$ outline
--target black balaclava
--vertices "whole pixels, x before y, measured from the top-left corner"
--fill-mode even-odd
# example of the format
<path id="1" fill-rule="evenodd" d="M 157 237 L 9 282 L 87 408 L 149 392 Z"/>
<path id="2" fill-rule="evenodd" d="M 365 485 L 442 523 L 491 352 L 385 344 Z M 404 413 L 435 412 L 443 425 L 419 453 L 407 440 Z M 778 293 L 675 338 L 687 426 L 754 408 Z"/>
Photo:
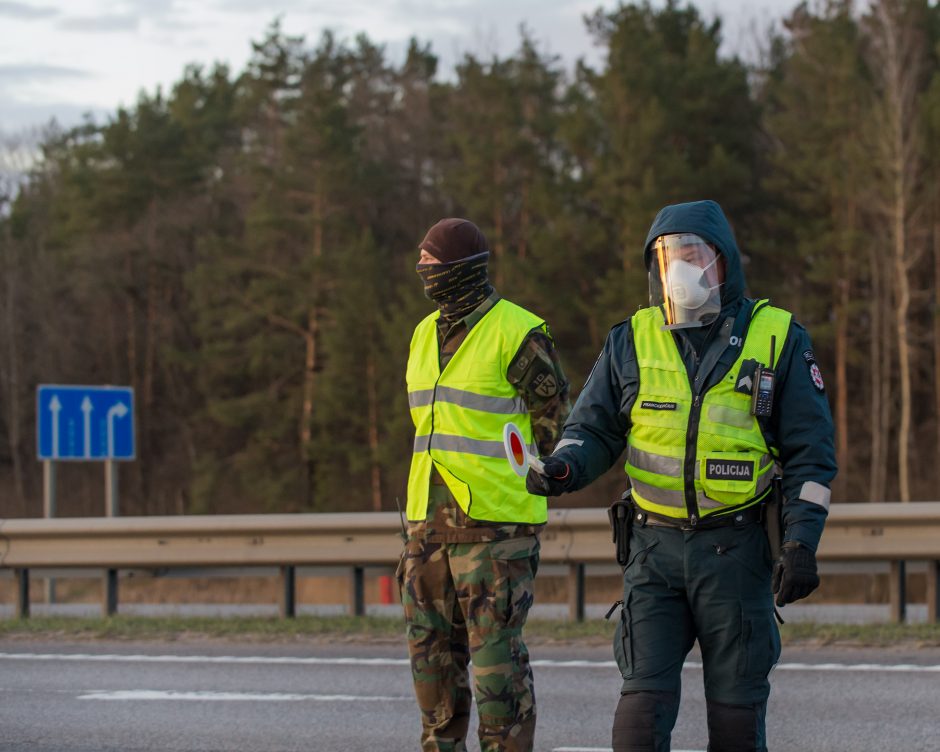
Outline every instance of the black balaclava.
<path id="1" fill-rule="evenodd" d="M 441 264 L 417 264 L 416 270 L 423 282 L 425 295 L 438 305 L 442 318 L 451 323 L 457 322 L 479 306 L 494 290 L 489 283 L 487 266 L 489 251 L 485 236 L 475 224 L 467 220 L 458 218 L 446 218 L 431 227 L 419 247 L 437 258 Z"/>

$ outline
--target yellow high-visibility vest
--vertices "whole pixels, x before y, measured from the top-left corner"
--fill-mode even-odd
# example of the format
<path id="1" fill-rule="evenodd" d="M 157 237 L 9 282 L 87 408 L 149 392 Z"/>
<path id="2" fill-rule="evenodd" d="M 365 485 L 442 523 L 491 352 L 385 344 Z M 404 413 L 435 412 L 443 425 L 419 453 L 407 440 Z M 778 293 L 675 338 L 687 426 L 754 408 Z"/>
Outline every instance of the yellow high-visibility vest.
<path id="1" fill-rule="evenodd" d="M 416 431 L 408 484 L 407 519 L 417 521 L 426 519 L 431 469 L 435 466 L 462 510 L 471 518 L 484 521 L 540 524 L 547 521 L 547 499 L 527 492 L 524 479 L 514 472 L 504 452 L 503 429 L 510 420 L 518 426 L 531 452 L 536 453 L 531 423 L 525 402 L 506 376 L 508 367 L 528 334 L 535 328 L 545 328 L 543 319 L 502 298 L 474 326 L 441 372 L 436 324 L 440 312 L 432 313 L 418 324 L 412 339 L 406 377 L 410 410 Z"/>
<path id="2" fill-rule="evenodd" d="M 639 372 L 639 392 L 630 413 L 631 421 L 625 470 L 631 481 L 634 502 L 644 510 L 674 518 L 705 517 L 760 502 L 769 492 L 777 450 L 768 447 L 755 416 L 751 414 L 751 395 L 736 390 L 743 362 L 751 359 L 770 367 L 771 337 L 775 338 L 777 355 L 784 347 L 792 314 L 761 301 L 754 305 L 751 320 L 737 360 L 722 380 L 697 397 L 693 394 L 685 365 L 670 331 L 663 331 L 664 319 L 659 307 L 643 309 L 631 318 Z"/>

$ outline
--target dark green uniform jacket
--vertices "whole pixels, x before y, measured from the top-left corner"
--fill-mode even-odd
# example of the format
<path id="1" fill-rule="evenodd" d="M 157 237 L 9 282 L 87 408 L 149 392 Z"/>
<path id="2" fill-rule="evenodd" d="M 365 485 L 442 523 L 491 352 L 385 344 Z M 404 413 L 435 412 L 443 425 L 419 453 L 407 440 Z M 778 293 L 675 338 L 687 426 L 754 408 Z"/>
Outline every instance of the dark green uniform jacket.
<path id="1" fill-rule="evenodd" d="M 777 380 L 771 417 L 761 419 L 761 427 L 768 445 L 777 448 L 784 481 L 786 540 L 794 540 L 816 550 L 829 508 L 829 486 L 836 473 L 832 420 L 824 386 L 806 330 L 794 320 L 777 358 Z M 638 393 L 639 378 L 632 328 L 628 319 L 612 328 L 603 349 L 567 421 L 555 454 L 569 463 L 575 476 L 575 490 L 587 485 L 611 467 L 622 454 L 630 427 L 630 414 Z M 662 234 L 682 232 L 696 233 L 716 246 L 725 258 L 725 282 L 722 288 L 722 312 L 711 327 L 675 330 L 673 335 L 687 369 L 693 392 L 703 393 L 724 377 L 736 360 L 754 301 L 744 296 L 745 282 L 737 243 L 720 207 L 710 200 L 666 207 L 657 217 L 646 240 L 645 258 L 648 262 L 650 242 Z"/>

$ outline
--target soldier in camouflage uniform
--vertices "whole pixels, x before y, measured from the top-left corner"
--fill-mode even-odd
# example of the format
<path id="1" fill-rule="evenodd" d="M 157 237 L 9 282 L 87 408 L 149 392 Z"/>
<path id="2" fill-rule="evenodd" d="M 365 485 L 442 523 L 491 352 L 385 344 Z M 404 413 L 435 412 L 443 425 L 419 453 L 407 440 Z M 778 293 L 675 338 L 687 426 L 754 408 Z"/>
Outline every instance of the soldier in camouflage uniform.
<path id="1" fill-rule="evenodd" d="M 478 228 L 468 220 L 446 219 L 433 226 L 422 243 L 418 270 L 428 295 L 440 310 L 420 324 L 413 339 L 408 374 L 409 401 L 417 428 L 409 486 L 408 534 L 398 576 L 404 610 L 415 691 L 422 718 L 422 750 L 465 750 L 472 696 L 476 697 L 481 751 L 533 749 L 536 712 L 532 673 L 522 632 L 533 597 L 533 584 L 539 557 L 539 533 L 544 521 L 519 478 L 512 473 L 502 451 L 502 434 L 492 430 L 512 418 L 531 428 L 531 437 L 541 455 L 552 451 L 569 410 L 568 385 L 548 328 L 536 317 L 499 297 L 487 280 L 487 242 Z M 452 435 L 475 419 L 489 428 Z M 486 387 L 475 384 L 495 372 L 503 383 Z M 486 389 L 514 395 L 493 397 Z M 472 692 L 467 663 L 473 662 Z M 461 380 L 452 369 L 470 375 Z M 448 413 L 456 418 L 448 429 Z M 520 417 L 507 414 L 521 409 Z M 499 486 L 486 486 L 496 478 Z"/>

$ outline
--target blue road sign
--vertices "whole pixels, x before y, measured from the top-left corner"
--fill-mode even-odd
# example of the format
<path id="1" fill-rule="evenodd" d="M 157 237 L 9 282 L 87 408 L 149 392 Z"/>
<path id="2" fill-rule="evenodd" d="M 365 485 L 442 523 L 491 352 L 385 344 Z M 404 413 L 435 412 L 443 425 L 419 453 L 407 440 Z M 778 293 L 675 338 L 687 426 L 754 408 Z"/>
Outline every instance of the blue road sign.
<path id="1" fill-rule="evenodd" d="M 37 390 L 37 418 L 38 456 L 40 460 L 131 460 L 135 458 L 133 389 L 129 387 L 106 387 L 59 385 L 40 385 Z"/>

